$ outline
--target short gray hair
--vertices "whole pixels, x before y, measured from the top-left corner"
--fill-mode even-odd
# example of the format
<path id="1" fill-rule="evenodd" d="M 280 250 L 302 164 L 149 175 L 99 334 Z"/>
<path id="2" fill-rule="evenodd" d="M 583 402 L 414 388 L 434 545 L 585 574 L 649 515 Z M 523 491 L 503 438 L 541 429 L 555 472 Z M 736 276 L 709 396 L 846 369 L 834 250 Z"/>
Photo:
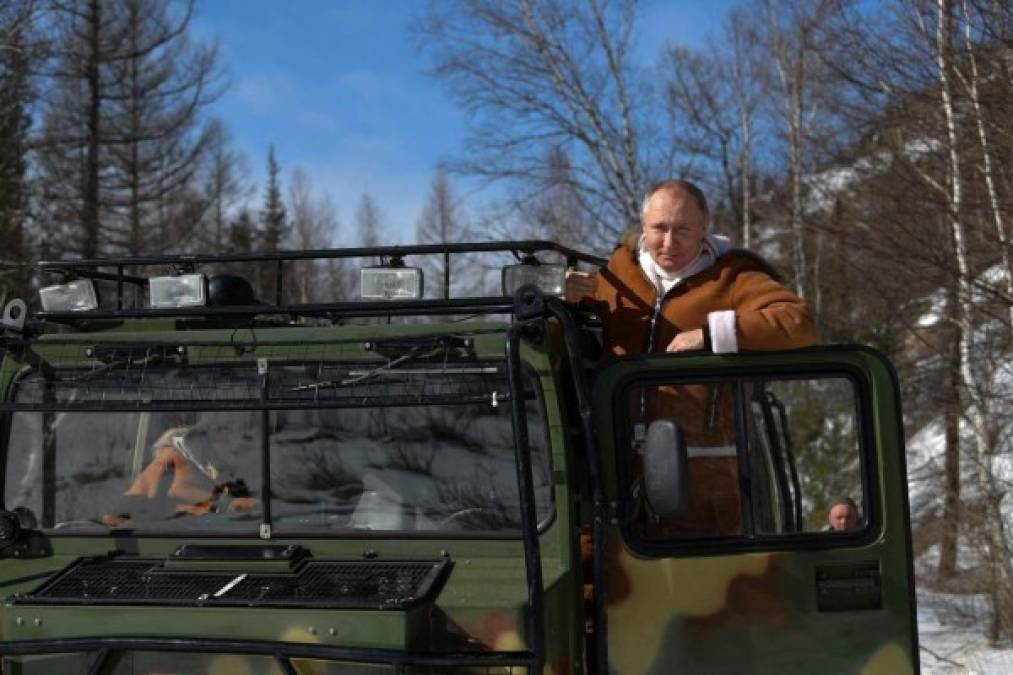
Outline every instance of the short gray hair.
<path id="1" fill-rule="evenodd" d="M 858 514 L 859 508 L 855 500 L 848 496 L 838 496 L 830 502 L 828 510 L 832 510 L 835 506 L 846 505 Z"/>
<path id="2" fill-rule="evenodd" d="M 674 191 L 681 191 L 693 198 L 701 212 L 704 216 L 709 218 L 709 210 L 705 196 L 703 192 L 699 187 L 687 180 L 675 179 L 663 180 L 652 185 L 645 194 L 642 203 L 641 212 L 641 216 L 645 215 L 647 210 L 649 201 L 656 193 L 663 190 Z"/>

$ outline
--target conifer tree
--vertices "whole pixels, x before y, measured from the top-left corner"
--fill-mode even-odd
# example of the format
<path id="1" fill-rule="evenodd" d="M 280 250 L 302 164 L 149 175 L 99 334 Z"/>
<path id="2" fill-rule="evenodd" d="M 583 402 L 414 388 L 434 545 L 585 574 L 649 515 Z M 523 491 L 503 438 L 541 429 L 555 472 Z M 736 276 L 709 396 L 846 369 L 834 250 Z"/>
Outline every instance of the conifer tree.
<path id="1" fill-rule="evenodd" d="M 260 248 L 264 251 L 276 251 L 283 247 L 287 237 L 287 229 L 285 208 L 283 203 L 279 175 L 280 171 L 273 144 L 269 148 L 267 163 L 267 179 L 262 210 L 260 216 Z M 278 266 L 273 265 L 263 265 L 259 275 L 261 291 L 267 297 L 280 302 L 284 275 L 279 273 Z"/>
<path id="2" fill-rule="evenodd" d="M 264 201 L 261 216 L 261 242 L 263 250 L 272 251 L 277 250 L 283 245 L 287 233 L 286 216 L 279 178 L 280 169 L 275 154 L 274 146 L 270 145 L 267 161 L 267 182 L 264 194 Z"/>

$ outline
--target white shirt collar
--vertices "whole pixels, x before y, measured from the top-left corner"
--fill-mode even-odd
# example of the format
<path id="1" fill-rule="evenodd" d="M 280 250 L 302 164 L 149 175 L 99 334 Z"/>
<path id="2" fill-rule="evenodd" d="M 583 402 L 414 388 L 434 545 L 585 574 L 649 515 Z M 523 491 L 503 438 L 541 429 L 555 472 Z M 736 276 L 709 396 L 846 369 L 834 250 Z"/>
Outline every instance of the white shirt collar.
<path id="1" fill-rule="evenodd" d="M 676 285 L 682 281 L 703 271 L 711 266 L 717 259 L 731 248 L 728 238 L 718 235 L 707 235 L 703 240 L 697 255 L 693 260 L 681 269 L 673 273 L 668 272 L 660 267 L 647 250 L 645 238 L 641 236 L 638 242 L 638 261 L 646 276 L 653 284 L 659 296 L 665 295 Z"/>

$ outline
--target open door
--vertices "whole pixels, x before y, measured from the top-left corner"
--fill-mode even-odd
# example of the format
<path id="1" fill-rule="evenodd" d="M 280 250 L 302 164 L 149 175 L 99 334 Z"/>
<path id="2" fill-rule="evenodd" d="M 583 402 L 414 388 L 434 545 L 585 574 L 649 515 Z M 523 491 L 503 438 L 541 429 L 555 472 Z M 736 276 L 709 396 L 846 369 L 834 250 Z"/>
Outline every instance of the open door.
<path id="1" fill-rule="evenodd" d="M 607 366 L 597 378 L 594 395 L 595 415 L 616 511 L 608 542 L 608 652 L 611 672 L 627 675 L 646 673 L 834 673 L 898 675 L 917 672 L 917 643 L 903 439 L 896 378 L 889 364 L 877 353 L 859 346 L 727 357 L 671 355 L 632 358 Z M 671 453 L 679 453 L 686 471 L 672 470 L 666 459 L 665 438 L 673 438 Z"/>

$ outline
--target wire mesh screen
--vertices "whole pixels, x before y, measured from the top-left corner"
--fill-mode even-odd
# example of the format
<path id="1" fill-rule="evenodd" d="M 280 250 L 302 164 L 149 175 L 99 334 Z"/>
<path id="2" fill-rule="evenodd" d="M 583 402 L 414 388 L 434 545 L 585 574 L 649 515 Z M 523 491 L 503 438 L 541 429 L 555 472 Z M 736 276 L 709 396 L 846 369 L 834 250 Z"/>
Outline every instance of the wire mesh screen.
<path id="1" fill-rule="evenodd" d="M 179 605 L 355 608 L 404 609 L 430 598 L 449 563 L 446 559 L 413 561 L 354 560 L 346 561 L 309 560 L 298 567 L 295 572 L 244 572 L 240 569 L 207 571 L 167 569 L 159 561 L 148 559 L 80 558 L 52 580 L 33 591 L 16 597 L 13 602 L 23 605 L 60 604 L 117 605 Z"/>
<path id="2" fill-rule="evenodd" d="M 63 345 L 58 355 L 35 356 L 15 382 L 15 395 L 0 403 L 3 410 L 135 410 L 148 408 L 199 409 L 338 407 L 370 408 L 388 406 L 507 401 L 509 397 L 504 360 L 478 359 L 469 348 L 469 338 L 441 336 L 395 341 L 356 341 L 350 350 L 349 343 L 294 343 L 257 346 L 230 344 L 139 344 Z"/>

